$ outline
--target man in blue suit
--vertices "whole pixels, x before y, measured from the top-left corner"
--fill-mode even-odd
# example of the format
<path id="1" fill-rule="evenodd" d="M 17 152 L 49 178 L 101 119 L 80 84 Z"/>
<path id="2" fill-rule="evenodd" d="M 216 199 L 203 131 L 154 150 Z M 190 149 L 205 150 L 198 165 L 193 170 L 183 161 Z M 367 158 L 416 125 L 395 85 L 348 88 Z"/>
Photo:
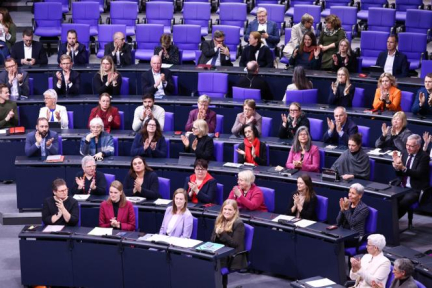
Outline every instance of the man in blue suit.
<path id="1" fill-rule="evenodd" d="M 275 48 L 280 40 L 279 30 L 277 25 L 275 22 L 267 20 L 267 11 L 264 7 L 259 7 L 257 11 L 257 19 L 250 22 L 244 35 L 244 40 L 248 43 L 249 35 L 252 31 L 257 31 L 261 33 L 262 39 L 266 45 L 270 48 Z"/>
<path id="2" fill-rule="evenodd" d="M 322 141 L 330 144 L 348 146 L 348 141 L 350 136 L 358 132 L 358 128 L 356 124 L 352 120 L 348 119 L 345 107 L 339 106 L 334 109 L 334 121 L 328 118 L 327 117 L 328 130 L 324 133 Z"/>
<path id="3" fill-rule="evenodd" d="M 396 49 L 398 42 L 396 35 L 390 35 L 387 41 L 387 50 L 380 53 L 378 57 L 376 62 L 376 66 L 383 67 L 384 71 L 391 74 L 396 77 L 408 77 L 409 66 L 406 54 L 401 53 Z"/>
<path id="4" fill-rule="evenodd" d="M 57 155 L 59 146 L 57 133 L 49 130 L 49 124 L 47 119 L 43 117 L 37 119 L 36 130 L 31 132 L 27 134 L 25 146 L 25 153 L 27 157 L 45 157 L 51 155 Z"/>

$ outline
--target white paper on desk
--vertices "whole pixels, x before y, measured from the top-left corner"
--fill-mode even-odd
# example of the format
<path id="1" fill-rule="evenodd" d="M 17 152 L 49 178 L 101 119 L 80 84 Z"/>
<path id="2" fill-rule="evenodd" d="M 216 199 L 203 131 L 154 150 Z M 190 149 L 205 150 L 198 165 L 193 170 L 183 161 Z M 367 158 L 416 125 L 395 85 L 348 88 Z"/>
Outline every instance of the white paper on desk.
<path id="1" fill-rule="evenodd" d="M 141 237 L 137 240 L 142 240 L 144 241 L 166 243 L 170 245 L 172 245 L 184 248 L 191 248 L 203 242 L 199 240 L 197 240 L 184 238 L 174 237 L 166 235 L 156 234 L 154 234 L 149 237 Z M 148 233 L 146 236 L 149 235 Z"/>
<path id="2" fill-rule="evenodd" d="M 327 149 L 335 149 L 338 147 L 334 145 L 328 145 L 324 147 Z"/>
<path id="3" fill-rule="evenodd" d="M 147 198 L 139 197 L 126 197 L 127 200 L 133 203 L 138 203 L 146 199 Z"/>
<path id="4" fill-rule="evenodd" d="M 161 68 L 170 68 L 174 65 L 172 64 L 170 64 L 162 63 Z"/>
<path id="5" fill-rule="evenodd" d="M 336 283 L 327 278 L 325 278 L 321 279 L 312 281 L 310 281 L 304 283 L 313 287 L 320 287 L 332 285 L 336 284 Z"/>
<path id="6" fill-rule="evenodd" d="M 294 216 L 282 215 L 280 215 L 275 218 L 271 220 L 274 222 L 278 222 L 279 219 L 281 219 L 289 221 L 295 218 Z"/>
<path id="7" fill-rule="evenodd" d="M 367 153 L 367 154 L 372 155 L 383 155 L 387 153 L 379 152 L 382 150 L 379 148 L 377 148 L 372 150 L 368 152 Z"/>
<path id="8" fill-rule="evenodd" d="M 57 232 L 61 231 L 64 227 L 64 225 L 49 225 L 45 227 L 43 231 L 44 233 Z"/>
<path id="9" fill-rule="evenodd" d="M 90 196 L 90 194 L 76 194 L 72 197 L 76 200 L 79 201 L 86 201 Z"/>
<path id="10" fill-rule="evenodd" d="M 96 227 L 88 233 L 88 235 L 99 236 L 108 235 L 112 235 L 113 228 L 106 228 Z"/>
<path id="11" fill-rule="evenodd" d="M 4 128 L 6 129 L 0 129 L 0 135 L 6 135 L 8 130 L 8 128 Z"/>
<path id="12" fill-rule="evenodd" d="M 294 223 L 296 226 L 304 228 L 309 226 L 317 222 L 309 220 L 303 219 L 301 220 Z"/>
<path id="13" fill-rule="evenodd" d="M 222 166 L 224 167 L 239 168 L 240 168 L 244 165 L 240 163 L 227 162 Z"/>
<path id="14" fill-rule="evenodd" d="M 173 201 L 168 199 L 162 199 L 160 198 L 156 200 L 155 199 L 154 204 L 159 205 L 167 205 L 171 203 Z"/>

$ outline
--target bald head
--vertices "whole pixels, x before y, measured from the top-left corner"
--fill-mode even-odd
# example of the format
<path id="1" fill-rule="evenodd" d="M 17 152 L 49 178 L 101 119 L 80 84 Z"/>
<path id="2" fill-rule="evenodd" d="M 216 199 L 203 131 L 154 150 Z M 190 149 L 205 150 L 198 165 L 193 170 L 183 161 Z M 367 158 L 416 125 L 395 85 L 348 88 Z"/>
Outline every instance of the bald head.
<path id="1" fill-rule="evenodd" d="M 259 66 L 257 62 L 255 61 L 249 61 L 247 64 L 247 70 L 249 74 L 258 74 L 259 68 Z"/>
<path id="2" fill-rule="evenodd" d="M 160 73 L 161 68 L 161 64 L 162 62 L 160 56 L 156 55 L 153 55 L 151 58 L 151 62 L 150 62 L 152 69 L 155 73 Z"/>

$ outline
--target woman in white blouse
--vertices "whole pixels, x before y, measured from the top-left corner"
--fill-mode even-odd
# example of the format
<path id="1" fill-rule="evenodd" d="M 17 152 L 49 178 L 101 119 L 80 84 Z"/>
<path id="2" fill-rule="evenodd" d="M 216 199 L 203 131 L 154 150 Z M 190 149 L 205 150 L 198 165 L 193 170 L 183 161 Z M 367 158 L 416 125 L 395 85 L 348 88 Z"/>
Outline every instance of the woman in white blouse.
<path id="1" fill-rule="evenodd" d="M 68 129 L 68 117 L 66 107 L 57 104 L 58 95 L 54 89 L 49 89 L 44 92 L 44 101 L 46 106 L 41 108 L 39 114 L 39 118 L 42 117 L 47 118 L 49 122 L 61 122 L 61 129 Z"/>

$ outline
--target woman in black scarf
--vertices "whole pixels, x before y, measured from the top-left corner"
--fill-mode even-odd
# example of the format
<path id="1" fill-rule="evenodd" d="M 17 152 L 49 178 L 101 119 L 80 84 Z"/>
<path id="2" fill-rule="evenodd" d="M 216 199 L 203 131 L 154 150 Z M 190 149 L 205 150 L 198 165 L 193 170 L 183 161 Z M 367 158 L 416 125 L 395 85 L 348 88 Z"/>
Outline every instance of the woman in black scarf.
<path id="1" fill-rule="evenodd" d="M 259 67 L 274 68 L 273 55 L 270 49 L 261 42 L 261 34 L 256 31 L 250 33 L 249 40 L 249 46 L 245 47 L 242 53 L 239 65 L 244 68 L 248 62 L 253 60 L 258 62 Z"/>

